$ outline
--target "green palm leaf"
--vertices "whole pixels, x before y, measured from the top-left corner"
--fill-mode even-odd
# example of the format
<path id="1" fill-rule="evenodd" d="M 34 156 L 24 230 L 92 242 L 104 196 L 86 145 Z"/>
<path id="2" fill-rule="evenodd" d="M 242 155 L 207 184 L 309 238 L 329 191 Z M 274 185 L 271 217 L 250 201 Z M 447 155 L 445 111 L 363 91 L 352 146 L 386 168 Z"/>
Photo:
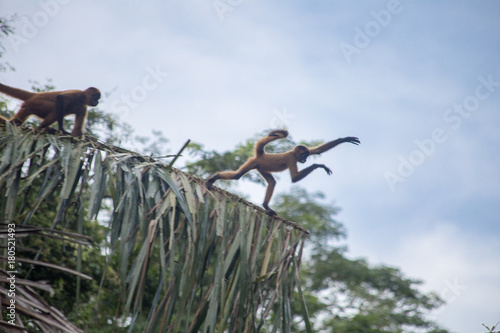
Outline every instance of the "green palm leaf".
<path id="1" fill-rule="evenodd" d="M 209 192 L 201 180 L 139 154 L 93 140 L 76 140 L 70 137 L 35 133 L 10 126 L 0 129 L 0 216 L 5 223 L 38 225 L 40 213 L 46 214 L 49 201 L 55 209 L 52 229 L 82 232 L 85 223 L 94 220 L 109 228 L 108 242 L 103 245 L 108 256 L 119 258 L 114 265 L 121 282 L 120 296 L 113 305 L 120 317 L 131 316 L 130 332 L 140 316 L 146 315 L 145 331 L 152 332 L 202 331 L 207 332 L 240 331 L 254 332 L 265 326 L 272 331 L 290 331 L 292 317 L 291 306 L 293 291 L 297 289 L 300 249 L 308 232 L 290 221 L 275 217 L 270 218 L 264 210 L 230 193 L 217 188 Z M 73 226 L 69 222 L 74 214 L 78 214 L 78 224 Z M 18 195 L 27 190 L 34 191 L 33 195 Z M 26 312 L 24 320 L 36 320 Z M 81 249 L 77 255 L 80 263 L 82 254 Z M 75 271 L 71 273 L 86 277 Z"/>

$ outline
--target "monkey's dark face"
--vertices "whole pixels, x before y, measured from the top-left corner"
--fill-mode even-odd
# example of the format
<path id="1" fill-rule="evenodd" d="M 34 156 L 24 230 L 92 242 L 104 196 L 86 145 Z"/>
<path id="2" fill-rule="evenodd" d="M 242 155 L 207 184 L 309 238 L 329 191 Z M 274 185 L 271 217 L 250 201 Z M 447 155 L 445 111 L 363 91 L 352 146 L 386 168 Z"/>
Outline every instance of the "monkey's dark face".
<path id="1" fill-rule="evenodd" d="M 97 105 L 100 98 L 100 93 L 92 95 L 91 99 L 89 103 L 90 106 L 95 106 Z"/>
<path id="2" fill-rule="evenodd" d="M 88 101 L 87 105 L 92 106 L 96 106 L 101 96 L 101 95 L 100 91 L 96 88 L 91 87 L 86 90 L 86 94 L 88 99 Z"/>
<path id="3" fill-rule="evenodd" d="M 298 145 L 300 146 L 295 147 L 295 157 L 299 163 L 305 163 L 309 155 L 310 155 L 309 150 L 308 148 L 302 145 Z"/>

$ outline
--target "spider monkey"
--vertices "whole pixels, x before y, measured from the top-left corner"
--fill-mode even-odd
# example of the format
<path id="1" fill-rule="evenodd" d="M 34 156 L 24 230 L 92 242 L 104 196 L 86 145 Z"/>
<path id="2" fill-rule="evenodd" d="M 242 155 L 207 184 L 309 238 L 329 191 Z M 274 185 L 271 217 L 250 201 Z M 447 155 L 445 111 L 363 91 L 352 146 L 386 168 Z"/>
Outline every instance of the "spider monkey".
<path id="1" fill-rule="evenodd" d="M 209 178 L 206 183 L 207 188 L 210 189 L 214 182 L 219 179 L 238 179 L 252 169 L 256 169 L 266 181 L 268 184 L 264 201 L 263 206 L 270 215 L 276 214 L 275 211 L 269 208 L 268 204 L 272 196 L 276 182 L 271 173 L 283 171 L 289 169 L 291 177 L 293 183 L 300 181 L 317 168 L 323 168 L 329 175 L 333 172 L 323 164 L 314 164 L 300 171 L 298 169 L 297 162 L 304 163 L 310 155 L 320 154 L 342 143 L 347 142 L 357 145 L 361 143 L 357 137 L 347 137 L 337 139 L 313 148 L 309 148 L 303 145 L 298 145 L 292 150 L 284 153 L 266 154 L 264 147 L 269 143 L 275 140 L 285 138 L 289 135 L 287 130 L 273 130 L 265 137 L 259 140 L 255 146 L 255 156 L 249 158 L 237 171 L 226 171 L 216 173 Z"/>
<path id="2" fill-rule="evenodd" d="M 0 83 L 0 92 L 23 101 L 20 110 L 9 120 L 11 123 L 19 126 L 29 117 L 33 115 L 43 119 L 37 129 L 46 128 L 57 121 L 59 129 L 63 134 L 71 134 L 63 129 L 63 118 L 68 115 L 75 114 L 75 121 L 73 130 L 71 135 L 75 136 L 82 136 L 85 122 L 87 115 L 87 105 L 92 106 L 96 106 L 101 96 L 100 92 L 97 88 L 91 87 L 84 91 L 78 90 L 55 91 L 35 93 L 11 87 Z"/>

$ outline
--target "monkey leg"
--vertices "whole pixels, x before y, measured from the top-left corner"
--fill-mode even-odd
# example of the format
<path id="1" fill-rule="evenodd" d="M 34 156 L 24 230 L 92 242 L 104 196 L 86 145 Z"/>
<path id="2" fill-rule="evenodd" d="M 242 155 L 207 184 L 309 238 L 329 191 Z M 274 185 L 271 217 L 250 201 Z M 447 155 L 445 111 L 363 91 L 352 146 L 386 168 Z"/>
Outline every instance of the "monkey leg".
<path id="1" fill-rule="evenodd" d="M 13 124 L 17 126 L 19 126 L 23 124 L 31 114 L 31 112 L 23 105 L 19 111 L 9 120 L 11 124 Z"/>
<path id="2" fill-rule="evenodd" d="M 220 179 L 227 180 L 236 180 L 240 178 L 240 177 L 245 174 L 240 172 L 234 171 L 226 171 L 222 172 L 219 172 L 215 174 L 208 179 L 206 183 L 207 188 L 210 189 L 213 184 L 215 181 Z"/>
<path id="3" fill-rule="evenodd" d="M 52 112 L 48 114 L 45 117 L 38 127 L 38 129 L 42 129 L 51 125 L 57 121 L 57 117 L 56 112 Z"/>
<path id="4" fill-rule="evenodd" d="M 207 188 L 210 189 L 214 182 L 219 179 L 228 180 L 238 180 L 242 176 L 248 172 L 256 167 L 256 164 L 252 161 L 246 161 L 248 162 L 241 166 L 238 170 L 234 171 L 227 171 L 219 172 L 215 174 L 208 179 L 206 183 Z"/>
<path id="5" fill-rule="evenodd" d="M 277 213 L 269 207 L 268 204 L 273 194 L 276 183 L 275 179 L 274 178 L 271 173 L 268 173 L 261 170 L 257 171 L 261 174 L 268 184 L 268 186 L 266 190 L 266 195 L 264 201 L 262 205 L 270 215 L 274 215 Z"/>

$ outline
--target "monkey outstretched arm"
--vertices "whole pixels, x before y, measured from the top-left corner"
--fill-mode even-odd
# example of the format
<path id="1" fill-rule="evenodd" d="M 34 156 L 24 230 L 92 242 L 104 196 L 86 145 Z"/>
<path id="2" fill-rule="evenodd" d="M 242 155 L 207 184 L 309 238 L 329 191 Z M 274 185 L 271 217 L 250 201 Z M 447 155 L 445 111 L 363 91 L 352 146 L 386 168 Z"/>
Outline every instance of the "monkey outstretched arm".
<path id="1" fill-rule="evenodd" d="M 356 145 L 360 145 L 360 140 L 356 137 L 346 137 L 344 138 L 340 138 L 321 145 L 317 147 L 309 148 L 310 154 L 311 155 L 316 154 L 320 154 L 335 147 L 336 146 L 342 143 L 351 143 Z"/>
<path id="2" fill-rule="evenodd" d="M 332 173 L 331 169 L 330 169 L 323 164 L 314 164 L 300 171 L 299 172 L 297 166 L 298 165 L 294 164 L 290 166 L 290 172 L 291 178 L 293 183 L 297 182 L 301 180 L 311 173 L 313 171 L 318 168 L 322 168 L 326 171 L 328 175 L 331 175 Z"/>

